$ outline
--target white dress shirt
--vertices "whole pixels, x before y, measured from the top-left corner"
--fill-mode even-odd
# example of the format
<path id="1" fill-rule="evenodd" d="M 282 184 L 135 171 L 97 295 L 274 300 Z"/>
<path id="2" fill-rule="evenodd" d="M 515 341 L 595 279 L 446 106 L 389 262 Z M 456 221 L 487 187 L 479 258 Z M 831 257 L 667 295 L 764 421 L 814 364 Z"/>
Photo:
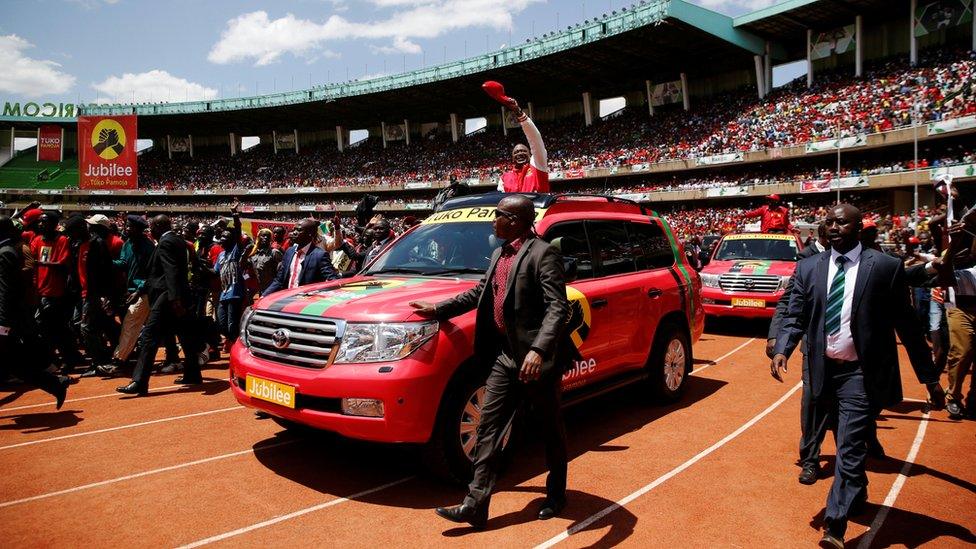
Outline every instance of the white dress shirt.
<path id="1" fill-rule="evenodd" d="M 845 275 L 843 301 L 840 320 L 840 331 L 834 335 L 827 335 L 825 356 L 832 359 L 842 361 L 857 361 L 858 357 L 850 326 L 853 301 L 853 296 L 857 278 L 862 247 L 860 243 L 844 255 L 849 259 L 843 266 Z M 825 295 L 829 295 L 838 267 L 836 260 L 841 254 L 832 248 L 828 267 L 827 290 Z"/>
<path id="2" fill-rule="evenodd" d="M 295 288 L 299 286 L 299 282 L 304 260 L 311 248 L 311 242 L 304 247 L 296 249 L 296 253 L 294 255 L 290 266 L 289 279 L 287 287 L 289 289 Z"/>

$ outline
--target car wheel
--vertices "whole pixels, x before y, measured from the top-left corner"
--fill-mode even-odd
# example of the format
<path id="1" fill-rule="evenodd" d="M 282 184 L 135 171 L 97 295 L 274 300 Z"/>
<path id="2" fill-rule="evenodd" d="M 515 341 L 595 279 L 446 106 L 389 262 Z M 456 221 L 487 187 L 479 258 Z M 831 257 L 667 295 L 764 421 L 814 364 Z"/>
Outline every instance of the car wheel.
<path id="1" fill-rule="evenodd" d="M 434 433 L 424 450 L 424 459 L 428 470 L 436 476 L 448 481 L 462 484 L 470 481 L 473 473 L 473 461 L 478 439 L 477 430 L 481 422 L 486 395 L 485 376 L 467 375 L 451 388 L 442 405 Z M 507 460 L 513 443 L 513 433 L 518 431 L 515 425 L 517 419 L 508 427 L 502 441 L 503 459 Z"/>
<path id="2" fill-rule="evenodd" d="M 649 381 L 654 396 L 659 400 L 665 402 L 673 402 L 679 399 L 684 389 L 687 376 L 691 370 L 692 360 L 692 351 L 689 338 L 686 331 L 672 323 L 668 323 L 660 326 L 658 330 L 647 367 L 649 371 Z"/>

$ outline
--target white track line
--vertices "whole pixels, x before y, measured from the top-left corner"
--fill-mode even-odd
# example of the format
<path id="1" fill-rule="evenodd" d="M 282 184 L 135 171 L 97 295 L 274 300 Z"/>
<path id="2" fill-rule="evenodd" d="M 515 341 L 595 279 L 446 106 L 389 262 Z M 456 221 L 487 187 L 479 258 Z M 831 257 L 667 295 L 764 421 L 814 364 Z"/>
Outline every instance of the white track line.
<path id="1" fill-rule="evenodd" d="M 353 494 L 347 497 L 338 498 L 284 515 L 235 530 L 207 538 L 181 546 L 176 549 L 188 549 L 198 547 L 220 541 L 291 519 L 352 500 L 404 483 L 417 477 L 409 476 L 388 483 Z"/>
<path id="2" fill-rule="evenodd" d="M 229 453 L 179 464 L 141 472 L 83 485 L 11 501 L 0 502 L 0 508 L 8 507 L 34 501 L 81 491 L 143 477 L 180 469 L 229 458 L 253 453 L 299 442 L 300 439 L 294 439 L 236 452 Z"/>
<path id="3" fill-rule="evenodd" d="M 706 369 L 711 366 L 715 365 L 719 363 L 726 358 L 737 352 L 751 343 L 757 339 L 755 338 L 751 338 L 745 342 L 729 352 L 715 360 L 710 363 L 698 368 L 693 368 L 692 374 L 696 374 Z"/>
<path id="4" fill-rule="evenodd" d="M 62 440 L 114 431 L 167 422 L 219 413 L 244 408 L 243 406 L 238 405 L 230 407 L 185 415 L 165 418 L 101 429 L 42 439 L 15 444 L 0 447 L 0 450 L 3 450 Z"/>
<path id="5" fill-rule="evenodd" d="M 65 400 L 65 404 L 82 401 L 106 398 L 114 396 L 118 397 L 125 396 L 117 392 L 112 393 Z M 0 412 L 5 412 L 49 406 L 53 406 L 57 403 L 53 402 L 49 402 L 6 408 L 0 408 Z M 148 392 L 156 392 L 177 388 L 190 387 L 186 385 L 172 385 L 153 388 Z M 202 383 L 229 382 L 225 379 L 214 379 L 212 380 L 206 380 Z"/>
<path id="6" fill-rule="evenodd" d="M 895 480 L 877 514 L 858 545 L 858 549 L 867 549 L 871 544 L 875 536 L 885 521 L 907 479 L 908 474 L 916 458 L 925 435 L 930 413 L 925 411 L 922 416 L 914 441 L 898 476 Z"/>
<path id="7" fill-rule="evenodd" d="M 576 524 L 569 529 L 550 539 L 536 546 L 536 549 L 548 548 L 568 539 L 572 535 L 585 529 L 615 511 L 625 506 L 680 473 L 737 437 L 778 407 L 802 387 L 802 381 L 798 383 L 771 405 L 730 434 L 685 462 L 636 491 Z"/>

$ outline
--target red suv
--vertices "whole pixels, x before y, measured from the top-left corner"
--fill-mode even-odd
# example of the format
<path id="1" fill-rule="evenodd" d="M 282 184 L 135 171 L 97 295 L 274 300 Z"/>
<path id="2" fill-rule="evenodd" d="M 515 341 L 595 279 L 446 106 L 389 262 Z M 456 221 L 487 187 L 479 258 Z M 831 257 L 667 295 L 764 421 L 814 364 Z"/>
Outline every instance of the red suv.
<path id="1" fill-rule="evenodd" d="M 443 322 L 418 318 L 407 304 L 412 300 L 441 301 L 473 287 L 483 277 L 494 249 L 501 244 L 491 230 L 495 207 L 504 194 L 494 193 L 452 199 L 419 225 L 404 233 L 356 277 L 266 295 L 244 314 L 240 340 L 232 348 L 229 372 L 234 395 L 241 404 L 266 411 L 284 426 L 304 425 L 370 441 L 424 443 L 427 463 L 436 472 L 456 480 L 469 476 L 488 370 L 472 355 L 475 311 Z M 567 266 L 567 292 L 573 312 L 568 330 L 582 357 L 564 375 L 565 401 L 572 402 L 642 379 L 656 397 L 666 400 L 678 399 L 692 367 L 692 344 L 703 333 L 704 315 L 700 299 L 700 280 L 684 259 L 665 220 L 635 203 L 606 196 L 530 194 L 536 206 L 536 232 L 561 251 Z"/>

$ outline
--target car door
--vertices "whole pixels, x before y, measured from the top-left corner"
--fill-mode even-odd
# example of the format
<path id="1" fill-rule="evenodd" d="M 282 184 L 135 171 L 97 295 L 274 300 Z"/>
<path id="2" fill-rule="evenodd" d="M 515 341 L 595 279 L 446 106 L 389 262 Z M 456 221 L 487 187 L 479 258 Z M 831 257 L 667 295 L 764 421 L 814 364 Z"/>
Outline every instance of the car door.
<path id="1" fill-rule="evenodd" d="M 630 222 L 628 226 L 640 283 L 642 298 L 635 318 L 641 318 L 640 325 L 632 340 L 633 347 L 630 352 L 638 358 L 637 366 L 643 366 L 649 353 L 660 319 L 669 312 L 675 310 L 685 310 L 682 306 L 682 294 L 679 278 L 673 268 L 675 263 L 674 253 L 670 242 L 662 227 L 655 221 L 649 219 L 645 222 Z"/>
<path id="2" fill-rule="evenodd" d="M 543 238 L 560 251 L 565 259 L 575 262 L 575 278 L 567 277 L 566 286 L 571 309 L 568 331 L 581 356 L 568 370 L 564 376 L 564 388 L 575 388 L 603 376 L 611 357 L 610 342 L 612 331 L 612 318 L 607 307 L 600 305 L 600 300 L 605 300 L 602 294 L 602 282 L 595 278 L 593 256 L 584 221 L 580 220 L 558 223 L 548 228 Z"/>
<path id="3" fill-rule="evenodd" d="M 595 266 L 598 282 L 595 292 L 600 297 L 592 301 L 593 306 L 605 309 L 610 327 L 610 335 L 605 366 L 608 374 L 616 373 L 629 365 L 647 358 L 638 356 L 633 340 L 643 329 L 646 320 L 643 315 L 646 298 L 643 277 L 637 270 L 628 228 L 628 222 L 624 220 L 586 221 L 586 227 L 594 252 Z"/>

